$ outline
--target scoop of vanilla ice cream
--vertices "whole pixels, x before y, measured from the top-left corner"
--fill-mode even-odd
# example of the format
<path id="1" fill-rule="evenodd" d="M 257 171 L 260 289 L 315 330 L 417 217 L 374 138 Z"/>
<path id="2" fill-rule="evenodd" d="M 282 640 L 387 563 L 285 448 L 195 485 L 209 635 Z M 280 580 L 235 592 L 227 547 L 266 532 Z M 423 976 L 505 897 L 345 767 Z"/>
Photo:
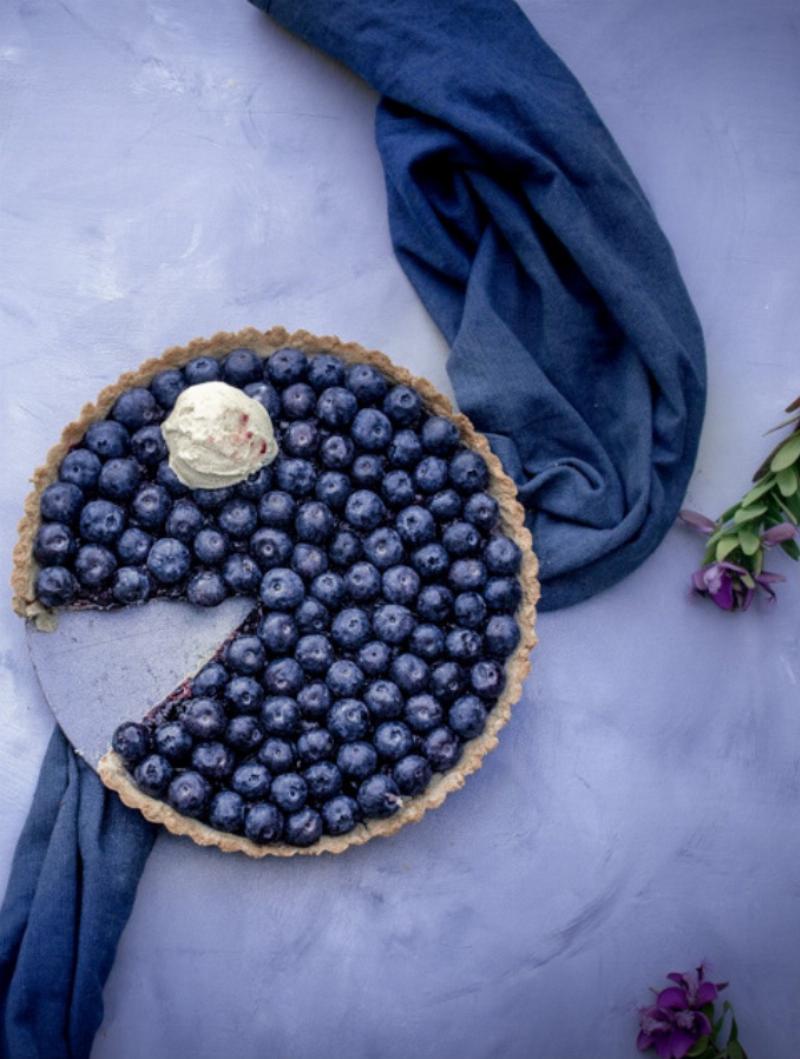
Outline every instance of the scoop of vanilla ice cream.
<path id="1" fill-rule="evenodd" d="M 263 405 L 237 388 L 222 382 L 213 381 L 190 386 L 180 394 L 169 417 L 162 423 L 162 431 L 169 453 L 169 465 L 180 480 L 191 488 L 213 489 L 231 485 L 243 480 L 274 459 L 277 454 L 277 445 L 271 420 Z"/>

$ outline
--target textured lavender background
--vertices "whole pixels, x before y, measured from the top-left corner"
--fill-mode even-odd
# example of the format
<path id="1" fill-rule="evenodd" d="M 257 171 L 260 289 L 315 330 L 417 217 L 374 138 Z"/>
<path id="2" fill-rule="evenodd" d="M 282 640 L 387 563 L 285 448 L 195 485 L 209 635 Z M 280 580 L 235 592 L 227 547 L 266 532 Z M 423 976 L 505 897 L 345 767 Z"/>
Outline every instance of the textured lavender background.
<path id="1" fill-rule="evenodd" d="M 782 589 L 779 608 L 733 619 L 687 597 L 683 585 L 698 552 L 695 540 L 676 529 L 646 566 L 619 587 L 578 608 L 542 618 L 533 674 L 497 753 L 444 808 L 390 840 L 320 862 L 253 863 L 159 838 L 106 991 L 107 1013 L 92 1059 L 311 1057 L 634 1059 L 635 1006 L 665 971 L 708 957 L 726 978 L 753 1058 L 795 1059 L 800 968 L 800 579 Z M 373 95 L 350 74 L 296 42 L 241 0 L 107 0 L 5 0 L 0 7 L 0 392 L 3 421 L 0 548 L 6 570 L 28 477 L 67 418 L 123 369 L 174 342 L 248 324 L 302 326 L 378 346 L 447 389 L 443 345 L 392 258 L 380 169 L 372 140 Z M 738 494 L 767 443 L 761 435 L 800 386 L 800 121 L 800 11 L 795 0 L 602 0 L 525 0 L 524 9 L 582 81 L 632 163 L 671 238 L 708 336 L 711 387 L 709 412 L 690 503 L 714 513 Z M 5 609 L 0 612 L 0 886 L 29 803 L 52 720 L 27 660 L 22 626 Z"/>

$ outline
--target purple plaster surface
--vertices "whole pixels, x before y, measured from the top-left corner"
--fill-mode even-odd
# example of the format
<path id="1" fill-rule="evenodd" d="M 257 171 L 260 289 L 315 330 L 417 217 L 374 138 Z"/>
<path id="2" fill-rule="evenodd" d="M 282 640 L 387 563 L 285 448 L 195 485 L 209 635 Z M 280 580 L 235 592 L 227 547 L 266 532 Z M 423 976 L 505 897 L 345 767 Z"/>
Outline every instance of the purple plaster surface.
<path id="1" fill-rule="evenodd" d="M 697 539 L 676 528 L 640 572 L 589 603 L 541 619 L 533 673 L 498 749 L 462 791 L 420 824 L 337 858 L 253 863 L 162 835 L 148 864 L 106 991 L 106 1016 L 92 1059 L 257 1057 L 379 1059 L 633 1059 L 637 1005 L 666 972 L 708 958 L 730 988 L 753 1059 L 796 1059 L 800 954 L 800 585 L 797 567 L 775 560 L 791 577 L 776 608 L 731 618 L 686 595 L 686 578 L 699 553 Z M 392 258 L 381 171 L 371 135 L 375 96 L 349 73 L 294 40 L 241 0 L 109 0 L 5 0 L 0 7 L 0 402 L 3 411 L 0 552 L 6 571 L 28 478 L 66 420 L 119 372 L 175 342 L 251 324 L 301 326 L 377 346 L 446 389 L 445 347 Z M 708 335 L 710 408 L 688 504 L 714 514 L 738 496 L 769 443 L 761 436 L 800 387 L 800 10 L 794 0 L 603 0 L 527 0 L 524 9 L 581 80 L 629 158 L 671 240 Z M 29 804 L 52 719 L 28 658 L 22 625 L 4 608 L 0 613 L 0 887 Z"/>

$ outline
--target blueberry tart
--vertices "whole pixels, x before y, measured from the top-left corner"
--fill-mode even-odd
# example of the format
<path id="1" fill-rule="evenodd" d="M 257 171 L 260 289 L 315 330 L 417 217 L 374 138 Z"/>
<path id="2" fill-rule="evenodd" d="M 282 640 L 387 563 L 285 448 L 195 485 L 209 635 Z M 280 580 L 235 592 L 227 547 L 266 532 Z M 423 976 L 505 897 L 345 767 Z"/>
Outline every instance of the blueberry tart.
<path id="1" fill-rule="evenodd" d="M 52 627 L 63 608 L 140 607 L 157 598 L 183 599 L 194 608 L 214 607 L 235 594 L 253 604 L 243 624 L 159 706 L 119 726 L 98 769 L 103 782 L 149 819 L 202 844 L 256 856 L 339 851 L 417 820 L 462 784 L 494 746 L 528 671 L 538 595 L 537 564 L 516 491 L 484 437 L 429 384 L 378 353 L 332 339 L 277 328 L 265 333 L 250 329 L 171 349 L 111 385 L 69 425 L 34 478 L 14 556 L 14 609 L 41 628 Z"/>

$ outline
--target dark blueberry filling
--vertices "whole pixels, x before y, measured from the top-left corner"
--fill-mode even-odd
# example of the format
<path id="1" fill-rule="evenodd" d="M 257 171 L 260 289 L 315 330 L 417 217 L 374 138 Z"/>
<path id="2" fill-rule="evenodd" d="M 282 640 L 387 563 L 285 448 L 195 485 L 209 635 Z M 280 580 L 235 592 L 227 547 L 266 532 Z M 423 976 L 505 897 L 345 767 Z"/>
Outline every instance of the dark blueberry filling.
<path id="1" fill-rule="evenodd" d="M 285 842 L 303 847 L 352 830 L 366 819 L 387 817 L 425 790 L 433 774 L 456 766 L 465 742 L 479 735 L 505 683 L 504 662 L 519 643 L 520 549 L 500 531 L 498 503 L 486 491 L 490 475 L 482 457 L 462 445 L 451 420 L 427 413 L 416 390 L 391 383 L 378 369 L 286 348 L 264 361 L 249 349 L 234 350 L 220 361 L 202 356 L 120 396 L 107 419 L 91 425 L 81 444 L 68 453 L 41 499 L 41 525 L 34 546 L 37 598 L 47 607 L 133 605 L 151 598 L 185 598 L 197 606 L 214 606 L 234 593 L 258 600 L 257 609 L 210 663 L 144 720 L 120 725 L 112 742 L 140 789 L 183 813 L 258 843 Z M 160 425 L 185 387 L 221 378 L 262 402 L 273 419 L 280 450 L 277 461 L 233 488 L 188 490 L 169 468 Z"/>

